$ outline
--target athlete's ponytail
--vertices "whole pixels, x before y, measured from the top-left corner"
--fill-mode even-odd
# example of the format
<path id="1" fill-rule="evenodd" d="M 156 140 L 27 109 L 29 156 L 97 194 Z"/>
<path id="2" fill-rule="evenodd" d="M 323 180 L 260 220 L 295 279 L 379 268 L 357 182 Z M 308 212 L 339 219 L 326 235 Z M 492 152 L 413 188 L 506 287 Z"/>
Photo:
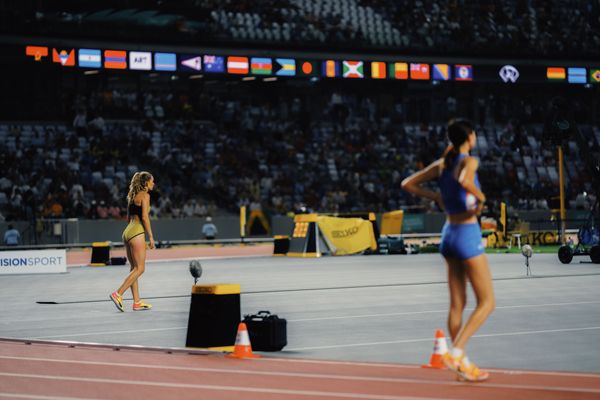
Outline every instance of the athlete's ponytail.
<path id="1" fill-rule="evenodd" d="M 127 197 L 128 203 L 132 202 L 137 194 L 147 189 L 147 185 L 152 177 L 151 173 L 144 171 L 136 172 L 133 176 L 130 183 L 129 187 L 129 191 Z"/>
<path id="2" fill-rule="evenodd" d="M 465 119 L 454 119 L 449 121 L 447 129 L 447 136 L 451 144 L 444 153 L 444 168 L 451 168 L 455 160 L 459 154 L 459 148 L 468 138 L 469 134 L 474 131 L 473 125 L 471 122 Z"/>

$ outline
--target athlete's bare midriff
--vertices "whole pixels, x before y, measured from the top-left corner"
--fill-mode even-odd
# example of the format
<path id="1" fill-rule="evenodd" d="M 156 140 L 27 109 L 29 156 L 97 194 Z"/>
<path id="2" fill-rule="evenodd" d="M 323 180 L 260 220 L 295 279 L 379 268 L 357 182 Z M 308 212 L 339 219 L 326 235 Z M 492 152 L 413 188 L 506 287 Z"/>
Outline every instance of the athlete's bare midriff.
<path id="1" fill-rule="evenodd" d="M 477 217 L 478 216 L 474 215 L 474 211 L 465 211 L 465 212 L 454 214 L 447 214 L 447 222 L 451 224 L 467 224 L 476 223 L 478 222 Z"/>

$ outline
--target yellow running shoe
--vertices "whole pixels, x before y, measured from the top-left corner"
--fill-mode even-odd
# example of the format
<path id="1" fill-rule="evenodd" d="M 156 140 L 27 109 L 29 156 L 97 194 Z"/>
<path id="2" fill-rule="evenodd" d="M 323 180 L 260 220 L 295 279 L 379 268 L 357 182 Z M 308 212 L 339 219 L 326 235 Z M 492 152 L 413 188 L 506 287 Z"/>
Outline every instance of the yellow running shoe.
<path id="1" fill-rule="evenodd" d="M 152 305 L 144 302 L 140 300 L 139 302 L 133 304 L 133 311 L 139 311 L 150 310 L 152 307 Z"/>
<path id="2" fill-rule="evenodd" d="M 450 351 L 448 351 L 442 355 L 442 361 L 445 366 L 449 369 L 453 371 L 458 373 L 458 369 L 464 356 L 464 355 L 460 357 L 453 357 Z"/>
<path id="3" fill-rule="evenodd" d="M 472 362 L 467 361 L 464 354 L 459 357 L 454 357 L 450 352 L 446 352 L 442 357 L 442 361 L 447 368 L 457 373 L 459 381 L 476 382 L 486 381 L 489 377 L 489 372 L 480 369 Z"/>
<path id="4" fill-rule="evenodd" d="M 489 372 L 480 369 L 471 361 L 468 366 L 463 362 L 462 362 L 457 372 L 460 378 L 464 379 L 465 381 L 472 382 L 479 382 L 487 380 L 489 377 Z"/>
<path id="5" fill-rule="evenodd" d="M 122 300 L 122 296 L 118 294 L 118 292 L 114 291 L 116 292 L 111 293 L 109 297 L 113 302 L 119 311 L 124 312 L 123 304 Z"/>

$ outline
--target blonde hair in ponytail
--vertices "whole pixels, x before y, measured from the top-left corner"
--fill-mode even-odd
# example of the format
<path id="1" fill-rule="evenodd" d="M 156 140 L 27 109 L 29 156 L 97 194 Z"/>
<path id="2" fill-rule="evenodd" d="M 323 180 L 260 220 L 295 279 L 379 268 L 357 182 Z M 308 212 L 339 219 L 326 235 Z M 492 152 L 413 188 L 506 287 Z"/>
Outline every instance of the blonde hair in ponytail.
<path id="1" fill-rule="evenodd" d="M 127 197 L 128 203 L 132 203 L 136 195 L 142 191 L 146 191 L 147 187 L 147 184 L 153 176 L 150 173 L 145 171 L 137 172 L 133 175 L 129 187 L 129 191 Z"/>

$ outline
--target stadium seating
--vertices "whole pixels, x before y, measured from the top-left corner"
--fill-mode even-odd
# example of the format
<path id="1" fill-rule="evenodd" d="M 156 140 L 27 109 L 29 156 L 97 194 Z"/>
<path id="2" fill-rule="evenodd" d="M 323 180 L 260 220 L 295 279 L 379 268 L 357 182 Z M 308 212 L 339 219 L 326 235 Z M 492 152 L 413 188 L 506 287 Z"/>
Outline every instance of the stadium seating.
<path id="1" fill-rule="evenodd" d="M 146 169 L 155 174 L 160 196 L 153 201 L 153 217 L 182 217 L 184 204 L 191 203 L 194 215 L 235 212 L 238 205 L 256 202 L 272 214 L 284 214 L 301 204 L 322 212 L 381 211 L 404 208 L 419 212 L 435 211 L 436 205 L 418 200 L 399 189 L 401 180 L 442 153 L 445 143 L 443 124 L 390 123 L 395 116 L 379 112 L 375 98 L 345 94 L 333 103 L 324 98 L 325 108 L 309 117 L 301 111 L 308 106 L 298 97 L 282 96 L 275 102 L 254 95 L 254 102 L 213 94 L 204 99 L 203 119 L 188 120 L 175 117 L 181 112 L 172 103 L 173 94 L 153 94 L 152 103 L 165 105 L 166 118 L 115 119 L 131 106 L 128 102 L 116 103 L 124 98 L 148 98 L 147 94 L 115 93 L 101 108 L 93 108 L 90 95 L 80 95 L 76 107 L 85 107 L 96 119 L 101 109 L 106 119 L 99 130 L 97 124 L 76 128 L 64 123 L 0 123 L 0 165 L 6 172 L 0 180 L 0 212 L 22 219 L 32 205 L 42 214 L 55 201 L 61 202 L 64 217 L 98 218 L 95 206 L 119 204 L 123 216 L 128 182 L 135 170 Z M 491 207 L 502 200 L 526 209 L 550 207 L 546 200 L 556 196 L 558 176 L 554 153 L 541 145 L 543 125 L 487 122 L 479 128 L 479 145 L 475 154 L 481 159 L 480 175 Z M 574 209 L 579 194 L 589 189 L 576 145 L 565 148 L 568 201 Z M 597 152 L 600 129 L 583 126 L 583 130 Z"/>
<path id="2" fill-rule="evenodd" d="M 32 16 L 24 2 L 22 6 L 14 2 L 4 9 L 0 8 L 0 31 L 40 34 L 51 31 L 64 35 L 103 38 L 121 34 L 133 39 L 147 39 L 185 43 L 256 43 L 293 45 L 301 47 L 312 46 L 345 48 L 354 50 L 377 49 L 409 51 L 413 53 L 490 55 L 498 56 L 519 55 L 597 57 L 600 53 L 600 33 L 599 29 L 600 5 L 597 1 L 579 0 L 488 1 L 473 2 L 434 0 L 430 1 L 414 0 L 399 1 L 383 0 L 269 0 L 258 2 L 248 0 L 196 1 L 155 1 L 141 2 L 104 1 L 99 9 L 83 12 L 76 2 L 56 2 L 46 5 Z"/>

